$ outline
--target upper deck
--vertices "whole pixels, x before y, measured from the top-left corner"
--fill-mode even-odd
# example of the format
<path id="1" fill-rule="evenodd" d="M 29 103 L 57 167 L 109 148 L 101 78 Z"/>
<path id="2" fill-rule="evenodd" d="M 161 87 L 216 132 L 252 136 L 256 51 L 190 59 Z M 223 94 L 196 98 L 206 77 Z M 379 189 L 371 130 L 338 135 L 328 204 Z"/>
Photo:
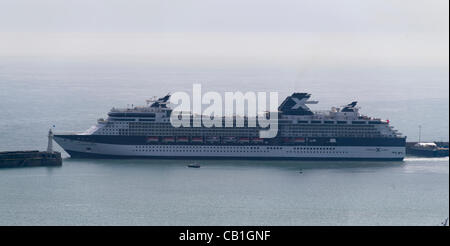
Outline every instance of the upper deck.
<path id="1" fill-rule="evenodd" d="M 360 114 L 356 101 L 341 107 L 335 107 L 325 111 L 311 111 L 305 104 L 316 104 L 318 101 L 309 101 L 310 95 L 305 93 L 295 93 L 285 99 L 278 109 L 278 117 L 277 126 L 279 130 L 278 136 L 309 137 L 402 137 L 399 132 L 389 125 L 389 121 L 371 117 Z M 97 125 L 83 134 L 114 135 L 127 135 L 166 136 L 196 136 L 200 135 L 209 136 L 237 136 L 258 137 L 258 131 L 264 128 L 247 124 L 252 120 L 257 121 L 257 119 L 244 116 L 222 117 L 222 127 L 190 127 L 174 127 L 170 124 L 171 108 L 168 104 L 169 95 L 155 100 L 147 100 L 147 106 L 124 108 L 114 108 L 109 112 L 106 120 L 100 119 Z M 188 114 L 192 126 L 194 121 L 206 116 Z M 234 127 L 225 127 L 224 121 L 231 119 Z M 237 121 L 244 122 L 242 127 L 236 127 Z"/>

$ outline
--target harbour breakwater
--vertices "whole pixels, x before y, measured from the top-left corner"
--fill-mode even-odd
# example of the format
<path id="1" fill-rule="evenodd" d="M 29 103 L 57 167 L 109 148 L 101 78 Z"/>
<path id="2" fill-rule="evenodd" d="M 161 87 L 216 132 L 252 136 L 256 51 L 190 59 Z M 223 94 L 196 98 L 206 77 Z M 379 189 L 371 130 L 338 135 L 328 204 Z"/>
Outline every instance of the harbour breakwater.
<path id="1" fill-rule="evenodd" d="M 35 150 L 33 151 L 16 151 L 0 152 L 0 168 L 9 167 L 23 167 L 44 166 L 61 166 L 62 162 L 61 153 L 59 152 L 55 152 L 39 151 Z"/>

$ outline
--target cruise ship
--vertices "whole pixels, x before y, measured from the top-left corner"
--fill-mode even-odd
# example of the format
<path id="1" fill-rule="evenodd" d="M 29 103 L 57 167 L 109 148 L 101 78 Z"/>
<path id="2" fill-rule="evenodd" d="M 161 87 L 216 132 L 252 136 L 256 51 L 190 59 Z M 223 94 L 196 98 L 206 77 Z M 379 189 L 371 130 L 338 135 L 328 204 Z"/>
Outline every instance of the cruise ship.
<path id="1" fill-rule="evenodd" d="M 170 116 L 173 110 L 168 103 L 170 95 L 147 101 L 147 105 L 143 106 L 111 109 L 106 119 L 98 119 L 97 124 L 85 132 L 76 134 L 54 134 L 54 140 L 73 158 L 179 158 L 250 159 L 336 160 L 374 160 L 399 161 L 404 159 L 406 138 L 389 124 L 389 121 L 362 115 L 356 101 L 344 106 L 334 107 L 326 111 L 313 111 L 305 104 L 314 104 L 318 101 L 309 101 L 311 95 L 307 93 L 294 93 L 284 100 L 278 108 L 278 130 L 276 136 L 272 138 L 260 138 L 259 131 L 263 128 L 246 125 L 242 127 L 173 127 L 170 121 Z"/>

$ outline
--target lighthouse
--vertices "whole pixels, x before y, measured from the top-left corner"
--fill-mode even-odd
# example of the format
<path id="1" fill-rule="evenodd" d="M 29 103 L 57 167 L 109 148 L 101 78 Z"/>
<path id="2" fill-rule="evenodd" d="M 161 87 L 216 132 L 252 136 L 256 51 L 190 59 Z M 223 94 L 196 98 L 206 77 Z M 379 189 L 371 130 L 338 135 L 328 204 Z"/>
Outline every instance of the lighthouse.
<path id="1" fill-rule="evenodd" d="M 48 136 L 48 141 L 47 152 L 52 153 L 53 153 L 53 134 L 51 130 L 52 129 L 49 129 Z"/>

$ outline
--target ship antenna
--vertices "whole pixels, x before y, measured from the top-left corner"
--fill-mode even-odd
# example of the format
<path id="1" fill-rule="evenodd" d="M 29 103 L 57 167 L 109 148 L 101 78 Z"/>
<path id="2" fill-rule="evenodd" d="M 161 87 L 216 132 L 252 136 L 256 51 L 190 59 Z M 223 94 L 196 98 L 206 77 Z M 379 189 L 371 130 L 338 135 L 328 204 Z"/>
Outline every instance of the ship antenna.
<path id="1" fill-rule="evenodd" d="M 420 124 L 419 126 L 419 144 L 421 141 L 421 128 L 422 128 Z"/>

